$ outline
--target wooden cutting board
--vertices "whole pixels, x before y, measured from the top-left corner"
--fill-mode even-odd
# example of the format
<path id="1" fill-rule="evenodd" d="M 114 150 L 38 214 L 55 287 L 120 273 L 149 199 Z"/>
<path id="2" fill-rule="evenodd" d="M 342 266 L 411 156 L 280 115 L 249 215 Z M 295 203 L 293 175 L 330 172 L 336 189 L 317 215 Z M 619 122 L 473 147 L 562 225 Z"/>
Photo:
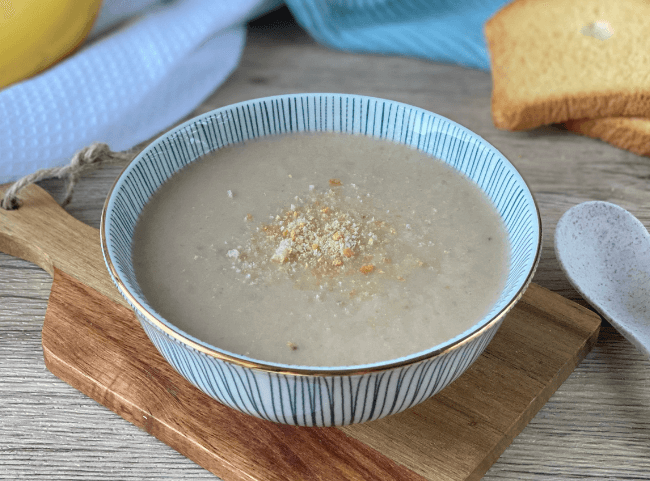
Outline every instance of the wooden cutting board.
<path id="1" fill-rule="evenodd" d="M 482 356 L 461 377 L 432 399 L 397 415 L 364 424 L 338 428 L 306 428 L 278 425 L 241 414 L 216 402 L 190 385 L 168 365 L 150 342 L 112 282 L 103 262 L 98 231 L 69 216 L 43 189 L 32 185 L 21 192 L 22 207 L 13 211 L 0 210 L 0 251 L 34 262 L 54 276 L 42 334 L 43 351 L 47 367 L 60 378 L 225 480 L 332 480 L 345 479 L 394 480 L 479 480 L 596 343 L 601 318 L 592 312 L 532 283 L 521 301 L 515 306 Z"/>

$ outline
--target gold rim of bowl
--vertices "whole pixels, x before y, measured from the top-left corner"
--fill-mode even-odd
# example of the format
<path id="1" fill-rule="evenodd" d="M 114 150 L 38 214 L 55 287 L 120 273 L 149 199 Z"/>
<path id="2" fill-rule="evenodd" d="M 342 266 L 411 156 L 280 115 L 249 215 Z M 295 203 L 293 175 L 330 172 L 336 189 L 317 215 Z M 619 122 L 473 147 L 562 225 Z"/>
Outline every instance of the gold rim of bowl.
<path id="1" fill-rule="evenodd" d="M 149 144 L 123 169 L 114 182 L 109 191 L 102 210 L 100 228 L 100 235 L 103 254 L 109 270 L 121 294 L 132 306 L 136 306 L 139 314 L 156 327 L 171 337 L 197 351 L 214 358 L 243 367 L 271 373 L 301 376 L 319 376 L 323 377 L 341 375 L 360 375 L 373 372 L 381 372 L 420 362 L 457 349 L 478 337 L 504 318 L 507 314 L 521 298 L 531 282 L 537 268 L 540 258 L 542 243 L 542 224 L 538 205 L 526 181 L 513 164 L 509 161 L 510 165 L 517 171 L 532 198 L 538 224 L 538 242 L 533 264 L 525 281 L 510 302 L 481 328 L 451 344 L 432 351 L 428 351 L 419 356 L 392 362 L 387 361 L 367 366 L 362 365 L 323 367 L 312 368 L 305 366 L 278 365 L 258 360 L 248 360 L 226 351 L 208 347 L 193 340 L 185 335 L 170 328 L 147 309 L 126 287 L 115 268 L 108 250 L 106 234 L 106 216 L 109 202 L 116 186 L 129 166 L 139 160 L 145 151 L 161 137 L 158 137 Z"/>

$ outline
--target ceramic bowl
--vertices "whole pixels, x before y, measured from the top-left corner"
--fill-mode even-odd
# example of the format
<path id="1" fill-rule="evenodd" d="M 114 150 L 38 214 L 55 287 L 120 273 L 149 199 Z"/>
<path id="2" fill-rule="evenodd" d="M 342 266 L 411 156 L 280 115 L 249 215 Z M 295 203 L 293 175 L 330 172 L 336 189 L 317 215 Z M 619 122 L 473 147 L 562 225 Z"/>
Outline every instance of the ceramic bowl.
<path id="1" fill-rule="evenodd" d="M 217 109 L 190 120 L 161 136 L 141 152 L 116 180 L 104 207 L 101 226 L 102 247 L 107 266 L 118 289 L 134 310 L 142 326 L 154 345 L 173 367 L 196 387 L 220 402 L 242 412 L 275 422 L 306 426 L 333 426 L 370 421 L 402 411 L 431 397 L 457 378 L 478 358 L 495 334 L 506 314 L 522 295 L 532 277 L 540 256 L 541 226 L 539 211 L 525 182 L 510 162 L 485 140 L 463 127 L 437 114 L 395 101 L 343 94 L 294 94 L 252 100 Z M 206 153 L 254 138 L 302 131 L 335 131 L 383 138 L 412 146 L 447 163 L 479 186 L 491 200 L 502 217 L 508 232 L 511 260 L 505 288 L 487 315 L 465 332 L 428 350 L 385 362 L 332 368 L 296 366 L 266 362 L 222 350 L 186 333 L 155 313 L 144 297 L 135 277 L 131 256 L 132 237 L 139 214 L 156 189 L 175 172 Z"/>

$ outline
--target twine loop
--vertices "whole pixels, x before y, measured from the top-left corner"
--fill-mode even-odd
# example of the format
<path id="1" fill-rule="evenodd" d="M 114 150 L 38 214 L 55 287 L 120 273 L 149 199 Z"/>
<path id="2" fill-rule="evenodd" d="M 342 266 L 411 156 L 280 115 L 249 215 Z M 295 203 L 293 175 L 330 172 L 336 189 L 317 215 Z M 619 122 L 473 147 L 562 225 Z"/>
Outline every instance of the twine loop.
<path id="1" fill-rule="evenodd" d="M 112 151 L 106 143 L 95 142 L 75 153 L 69 164 L 64 166 L 39 170 L 16 181 L 5 193 L 0 205 L 4 210 L 11 210 L 19 208 L 21 203 L 18 197 L 18 192 L 25 187 L 33 183 L 50 178 L 67 178 L 65 195 L 61 203 L 64 207 L 71 201 L 74 188 L 82 174 L 95 170 L 101 165 L 116 164 L 131 161 L 136 154 L 132 151 L 116 152 Z"/>

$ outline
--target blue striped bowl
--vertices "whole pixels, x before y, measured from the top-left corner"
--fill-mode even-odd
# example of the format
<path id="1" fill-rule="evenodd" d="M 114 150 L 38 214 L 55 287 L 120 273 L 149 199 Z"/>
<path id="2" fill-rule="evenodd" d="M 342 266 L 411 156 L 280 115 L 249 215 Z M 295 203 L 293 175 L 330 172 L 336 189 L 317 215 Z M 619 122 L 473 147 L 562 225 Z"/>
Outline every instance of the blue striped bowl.
<path id="1" fill-rule="evenodd" d="M 173 367 L 199 389 L 220 402 L 242 412 L 275 422 L 306 426 L 333 426 L 370 421 L 404 410 L 433 396 L 463 373 L 483 351 L 495 334 L 506 314 L 523 294 L 532 277 L 540 256 L 541 224 L 539 212 L 527 185 L 515 168 L 492 146 L 474 133 L 443 117 L 416 107 L 384 99 L 340 94 L 295 94 L 252 100 L 221 108 L 195 118 L 166 133 L 147 147 L 119 176 L 105 204 L 101 224 L 102 247 L 107 266 L 118 289 L 133 308 L 151 341 Z M 145 299 L 135 277 L 131 257 L 133 230 L 142 208 L 157 188 L 179 169 L 209 152 L 254 138 L 302 131 L 336 131 L 383 138 L 409 145 L 446 162 L 475 182 L 490 198 L 503 218 L 509 235 L 511 262 L 505 288 L 490 312 L 467 331 L 431 349 L 386 362 L 332 368 L 287 365 L 265 362 L 219 349 L 183 332 L 167 320 L 158 316 Z"/>

